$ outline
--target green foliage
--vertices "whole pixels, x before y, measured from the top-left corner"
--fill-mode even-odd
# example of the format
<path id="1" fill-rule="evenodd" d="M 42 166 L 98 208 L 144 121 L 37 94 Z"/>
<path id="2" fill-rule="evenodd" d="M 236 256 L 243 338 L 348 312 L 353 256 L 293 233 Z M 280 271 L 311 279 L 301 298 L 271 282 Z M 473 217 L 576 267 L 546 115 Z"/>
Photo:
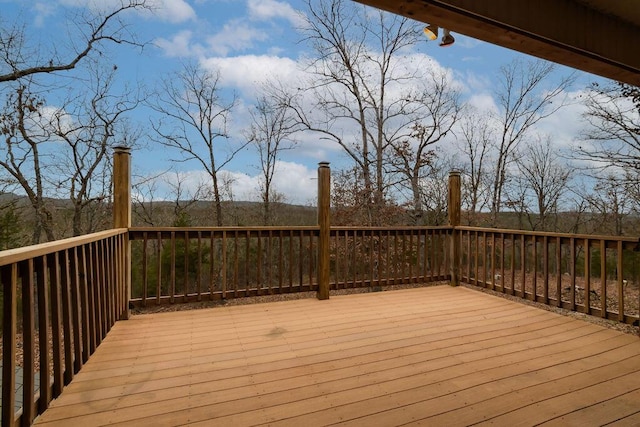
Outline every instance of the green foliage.
<path id="1" fill-rule="evenodd" d="M 21 220 L 14 202 L 0 208 L 0 250 L 5 250 L 17 247 L 20 245 L 21 224 Z"/>

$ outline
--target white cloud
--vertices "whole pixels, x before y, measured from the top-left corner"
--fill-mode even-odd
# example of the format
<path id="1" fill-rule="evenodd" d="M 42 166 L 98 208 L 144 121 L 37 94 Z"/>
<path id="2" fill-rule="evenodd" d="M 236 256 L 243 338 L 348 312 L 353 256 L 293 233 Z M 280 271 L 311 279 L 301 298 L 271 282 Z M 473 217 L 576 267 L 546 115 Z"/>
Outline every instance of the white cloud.
<path id="1" fill-rule="evenodd" d="M 55 5 L 50 3 L 38 2 L 32 7 L 36 14 L 36 16 L 34 20 L 34 24 L 38 27 L 42 27 L 45 23 L 45 19 L 51 15 L 55 14 Z"/>
<path id="2" fill-rule="evenodd" d="M 184 0 L 148 0 L 147 3 L 151 11 L 139 9 L 140 13 L 157 17 L 164 21 L 175 23 L 180 23 L 195 19 L 196 15 L 192 7 Z M 59 0 L 60 5 L 72 7 L 85 7 L 92 10 L 103 11 L 109 11 L 122 6 L 123 2 L 120 0 Z"/>
<path id="3" fill-rule="evenodd" d="M 458 33 L 451 32 L 455 39 L 455 46 L 464 48 L 469 49 L 477 49 L 482 45 L 487 43 Z"/>
<path id="4" fill-rule="evenodd" d="M 272 0 L 249 0 L 247 5 L 250 19 L 262 21 L 277 18 L 283 18 L 289 21 L 294 26 L 301 26 L 304 22 L 300 13 L 293 8 L 289 3 Z"/>
<path id="5" fill-rule="evenodd" d="M 273 186 L 274 191 L 283 194 L 287 203 L 300 204 L 305 204 L 309 201 L 315 199 L 317 190 L 317 172 L 297 163 L 282 161 L 276 162 L 276 171 L 274 175 Z M 242 200 L 259 201 L 259 190 L 261 179 L 261 175 L 250 175 L 244 172 L 232 171 L 224 171 L 223 176 L 231 182 L 235 200 Z"/>
<path id="6" fill-rule="evenodd" d="M 301 80 L 301 72 L 296 61 L 289 58 L 264 55 L 247 55 L 241 56 L 224 58 L 218 57 L 206 59 L 202 61 L 202 66 L 207 69 L 220 71 L 221 79 L 221 83 L 225 86 L 237 88 L 252 99 L 255 95 L 258 87 L 269 80 L 276 79 L 284 85 L 295 84 Z"/>
<path id="7" fill-rule="evenodd" d="M 193 8 L 184 0 L 151 0 L 151 5 L 154 9 L 154 13 L 163 20 L 174 23 L 179 23 L 189 21 L 196 18 L 196 14 Z"/>
<path id="8" fill-rule="evenodd" d="M 291 162 L 279 161 L 276 165 L 276 172 L 274 176 L 274 186 L 276 191 L 285 195 L 287 201 L 291 203 L 304 204 L 310 200 L 316 199 L 317 193 L 317 171 L 314 169 L 310 169 L 303 165 Z"/>
<path id="9" fill-rule="evenodd" d="M 195 35 L 190 31 L 186 30 L 179 33 L 170 40 L 164 38 L 158 39 L 158 45 L 166 51 L 168 56 L 177 57 L 196 56 L 203 56 L 205 51 L 216 56 L 226 56 L 232 53 L 246 51 L 254 48 L 262 42 L 269 40 L 282 33 L 281 29 L 260 25 L 280 18 L 286 20 L 295 26 L 303 24 L 301 15 L 287 3 L 274 0 L 248 0 L 246 17 L 228 20 L 214 35 L 201 35 L 201 40 L 206 40 L 203 46 L 193 42 Z M 182 22 L 195 18 L 195 14 L 189 5 L 181 1 L 174 3 L 169 0 L 154 0 L 153 6 L 155 7 L 157 16 L 173 22 Z M 65 0 L 69 1 L 82 1 L 80 0 Z"/>
<path id="10" fill-rule="evenodd" d="M 483 93 L 477 93 L 472 95 L 467 99 L 467 103 L 478 110 L 479 112 L 486 113 L 496 113 L 498 110 L 495 100 L 491 94 L 485 92 Z"/>
<path id="11" fill-rule="evenodd" d="M 175 57 L 180 58 L 203 55 L 205 48 L 197 43 L 192 43 L 193 32 L 189 30 L 183 30 L 174 35 L 171 39 L 159 38 L 155 40 L 155 44 L 164 51 L 164 54 L 169 57 Z"/>
<path id="12" fill-rule="evenodd" d="M 226 56 L 230 51 L 242 51 L 253 47 L 256 41 L 263 41 L 268 38 L 268 34 L 263 30 L 253 26 L 246 22 L 238 20 L 232 20 L 224 25 L 221 31 L 214 35 L 207 38 L 207 41 L 210 51 L 218 55 Z"/>
<path id="13" fill-rule="evenodd" d="M 274 175 L 273 187 L 276 192 L 283 194 L 287 203 L 298 204 L 305 204 L 316 199 L 317 185 L 317 174 L 316 170 L 294 162 L 278 161 L 276 165 L 276 171 Z M 198 170 L 185 171 L 166 173 L 155 178 L 153 186 L 155 190 L 152 195 L 155 200 L 173 200 L 175 196 L 175 183 L 179 180 L 183 198 L 192 197 L 204 183 L 208 183 L 210 179 L 205 172 Z M 220 183 L 230 182 L 230 188 L 235 201 L 260 201 L 259 192 L 261 178 L 260 174 L 252 175 L 245 172 L 228 170 L 223 170 L 219 172 Z M 139 200 L 149 200 L 151 195 L 138 193 L 134 196 Z"/>
<path id="14" fill-rule="evenodd" d="M 571 103 L 557 111 L 537 124 L 536 129 L 546 135 L 550 135 L 555 146 L 563 150 L 568 149 L 584 130 L 585 123 L 582 117 L 586 108 L 580 101 L 585 91 L 577 91 L 566 94 Z"/>

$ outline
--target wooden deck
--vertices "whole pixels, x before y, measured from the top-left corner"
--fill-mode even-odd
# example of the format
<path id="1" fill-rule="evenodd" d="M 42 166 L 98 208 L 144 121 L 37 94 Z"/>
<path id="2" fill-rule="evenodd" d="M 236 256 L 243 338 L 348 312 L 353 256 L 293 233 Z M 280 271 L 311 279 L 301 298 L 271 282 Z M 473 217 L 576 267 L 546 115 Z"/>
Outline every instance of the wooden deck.
<path id="1" fill-rule="evenodd" d="M 176 425 L 237 426 L 265 424 L 299 426 L 342 424 L 364 426 L 417 424 L 438 426 L 482 424 L 525 425 L 640 425 L 640 338 L 461 287 L 436 286 L 427 288 L 332 297 L 324 302 L 313 299 L 135 316 L 131 320 L 118 322 L 86 365 L 48 410 L 37 420 L 36 425 L 86 426 L 112 424 L 142 426 Z"/>

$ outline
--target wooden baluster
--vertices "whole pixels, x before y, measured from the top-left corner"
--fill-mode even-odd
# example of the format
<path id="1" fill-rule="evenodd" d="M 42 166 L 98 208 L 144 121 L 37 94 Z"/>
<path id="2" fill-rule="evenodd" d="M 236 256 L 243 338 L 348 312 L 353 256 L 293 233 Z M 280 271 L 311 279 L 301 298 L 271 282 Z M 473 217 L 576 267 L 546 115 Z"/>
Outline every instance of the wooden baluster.
<path id="1" fill-rule="evenodd" d="M 532 280 L 532 301 L 537 301 L 537 297 L 538 293 L 537 291 L 538 277 L 538 241 L 537 236 L 533 235 L 531 236 L 532 242 L 532 261 L 533 265 Z"/>
<path id="2" fill-rule="evenodd" d="M 573 236 L 570 239 L 570 272 L 571 278 L 570 301 L 570 305 L 572 312 L 576 310 L 576 258 L 577 254 L 576 249 L 576 240 Z"/>
<path id="3" fill-rule="evenodd" d="M 77 253 L 77 247 L 69 248 L 69 263 L 70 293 L 71 315 L 73 325 L 74 357 L 74 369 L 77 374 L 83 366 L 82 335 L 87 332 L 80 329 L 82 323 L 81 316 L 81 301 L 79 287 L 80 287 L 78 258 Z"/>
<path id="4" fill-rule="evenodd" d="M 591 277 L 590 273 L 591 267 L 591 248 L 590 241 L 587 237 L 584 240 L 585 253 L 584 274 L 585 285 L 583 290 L 584 294 L 584 311 L 587 315 L 591 313 L 591 301 L 590 297 L 591 285 Z"/>
<path id="5" fill-rule="evenodd" d="M 521 261 L 521 288 L 520 293 L 521 298 L 526 298 L 526 254 L 527 248 L 526 241 L 526 237 L 523 233 L 521 236 L 521 255 L 520 253 Z"/>
<path id="6" fill-rule="evenodd" d="M 143 233 L 142 248 L 142 258 L 141 262 L 142 266 L 142 287 L 143 285 L 142 294 L 142 304 L 145 308 L 147 306 L 148 292 L 148 256 L 147 252 L 148 248 L 148 234 L 145 230 Z"/>
<path id="7" fill-rule="evenodd" d="M 49 354 L 50 342 L 51 337 L 50 330 L 50 298 L 49 289 L 47 256 L 41 256 L 36 259 L 37 282 L 39 335 L 40 387 L 40 395 L 38 403 L 38 413 L 44 412 L 47 408 L 52 399 L 51 392 L 51 371 L 50 366 L 51 358 Z"/>
<path id="8" fill-rule="evenodd" d="M 196 285 L 196 289 L 197 301 L 202 301 L 202 277 L 203 273 L 202 268 L 202 260 L 203 256 L 202 247 L 202 232 L 197 230 L 197 262 Z"/>
<path id="9" fill-rule="evenodd" d="M 600 266 L 601 272 L 601 291 L 600 295 L 601 311 L 601 318 L 607 318 L 607 278 L 606 251 L 606 241 L 601 239 L 600 244 L 600 258 L 601 262 Z"/>
<path id="10" fill-rule="evenodd" d="M 162 287 L 162 250 L 163 244 L 162 235 L 159 230 L 156 234 L 156 240 L 157 244 L 156 249 L 156 255 L 157 277 L 156 302 L 157 306 L 161 303 Z"/>
<path id="11" fill-rule="evenodd" d="M 544 304 L 549 304 L 549 243 L 548 236 L 545 235 L 543 238 L 543 293 Z"/>
<path id="12" fill-rule="evenodd" d="M 82 359 L 83 363 L 86 363 L 91 355 L 90 350 L 90 326 L 89 313 L 90 309 L 88 291 L 88 275 L 86 253 L 86 245 L 83 245 L 78 248 L 79 284 L 79 291 L 81 315 L 82 339 Z"/>
<path id="13" fill-rule="evenodd" d="M 298 265 L 298 271 L 299 289 L 303 289 L 304 280 L 303 282 L 304 266 L 304 244 L 303 240 L 304 236 L 304 231 L 300 231 L 298 245 L 299 254 L 298 256 L 299 260 Z"/>
<path id="14" fill-rule="evenodd" d="M 501 246 L 500 269 L 500 284 L 502 288 L 502 292 L 506 294 L 505 277 L 505 254 L 506 250 L 505 233 L 501 233 Z"/>
<path id="15" fill-rule="evenodd" d="M 510 295 L 515 295 L 515 270 L 516 248 L 516 239 L 515 234 L 511 234 L 511 240 L 510 238 L 511 248 L 510 273 L 511 289 Z"/>
<path id="16" fill-rule="evenodd" d="M 557 297 L 556 306 L 558 307 L 562 307 L 562 240 L 560 236 L 556 236 L 556 293 Z"/>
<path id="17" fill-rule="evenodd" d="M 283 243 L 284 245 L 283 234 L 284 232 L 281 228 L 278 232 L 278 281 L 279 293 L 281 294 L 283 293 L 284 277 L 284 252 Z"/>
<path id="18" fill-rule="evenodd" d="M 96 316 L 97 318 L 95 303 L 96 305 L 95 284 L 94 276 L 95 268 L 94 251 L 92 243 L 88 243 L 86 246 L 88 259 L 87 274 L 86 278 L 87 282 L 89 322 L 89 327 L 88 331 L 89 337 L 89 355 L 93 354 L 97 346 L 96 329 Z M 64 252 L 61 252 L 60 262 L 61 270 L 61 289 L 64 290 L 66 270 L 64 266 L 66 262 L 63 257 Z M 62 299 L 63 309 L 64 314 L 64 299 Z"/>
<path id="19" fill-rule="evenodd" d="M 265 264 L 266 270 L 266 279 L 268 290 L 268 294 L 271 295 L 272 293 L 272 280 L 273 252 L 273 247 L 272 249 L 273 242 L 273 238 L 272 231 L 273 230 L 269 229 L 267 235 L 267 259 Z"/>
<path id="20" fill-rule="evenodd" d="M 35 272 L 33 259 L 29 259 L 20 263 L 20 275 L 22 287 L 22 333 L 23 355 L 23 388 L 22 415 L 23 425 L 31 425 L 35 417 L 35 404 L 34 400 L 35 390 L 35 384 L 34 380 L 35 370 L 35 315 L 34 310 L 35 306 L 34 283 L 34 276 Z"/>
<path id="21" fill-rule="evenodd" d="M 176 248 L 175 231 L 171 231 L 170 234 L 170 287 L 169 291 L 170 303 L 175 303 L 176 285 Z"/>
<path id="22" fill-rule="evenodd" d="M 487 277 L 487 244 L 488 246 L 487 239 L 487 232 L 483 230 L 482 235 L 482 242 L 483 240 L 482 249 L 482 268 L 483 274 L 482 285 L 484 288 L 488 288 Z"/>
<path id="23" fill-rule="evenodd" d="M 500 249 L 498 248 L 499 240 L 500 240 L 499 233 L 495 232 L 491 232 L 491 248 L 492 246 L 491 255 L 491 282 L 494 290 L 504 293 L 505 291 L 499 282 L 501 277 L 502 277 L 499 272 L 499 265 L 498 267 Z"/>
<path id="24" fill-rule="evenodd" d="M 383 248 L 383 231 L 381 230 L 377 232 L 377 261 L 376 271 L 377 283 L 382 286 L 383 282 L 382 266 L 383 260 L 382 254 Z"/>
<path id="25" fill-rule="evenodd" d="M 64 379 L 65 385 L 70 383 L 74 376 L 73 361 L 72 336 L 72 330 L 70 292 L 69 261 L 68 250 L 62 250 L 60 259 L 61 272 L 61 284 L 62 320 L 64 339 L 65 373 Z M 95 322 L 92 326 L 92 343 L 91 354 L 95 351 L 96 344 L 95 331 Z"/>
<path id="26" fill-rule="evenodd" d="M 3 296 L 3 334 L 2 339 L 3 343 L 2 358 L 2 426 L 13 426 L 15 417 L 14 409 L 15 405 L 15 391 L 16 379 L 15 375 L 16 361 L 17 312 L 17 293 L 18 269 L 16 264 L 8 264 L 10 265 L 0 267 L 0 281 L 2 282 Z"/>
<path id="27" fill-rule="evenodd" d="M 53 360 L 53 377 L 52 398 L 58 397 L 61 393 L 64 386 L 64 359 L 62 342 L 63 342 L 61 325 L 62 325 L 61 283 L 59 252 L 48 255 L 49 277 L 51 291 L 51 317 Z"/>
<path id="28" fill-rule="evenodd" d="M 228 269 L 227 271 L 228 258 L 227 254 L 228 250 L 228 233 L 224 229 L 222 237 L 222 291 L 223 298 L 227 298 L 228 286 Z M 239 252 L 239 245 L 238 241 L 239 233 L 236 229 L 234 233 L 234 255 L 233 278 L 233 291 L 234 297 L 239 297 L 239 260 L 238 256 Z M 249 240 L 247 235 L 245 242 L 247 249 Z M 245 277 L 249 277 L 248 276 L 245 269 Z M 245 258 L 245 265 L 247 261 Z M 246 255 L 248 258 L 248 253 Z"/>
<path id="29" fill-rule="evenodd" d="M 403 284 L 405 283 L 407 275 L 406 274 L 406 267 L 408 263 L 407 257 L 406 238 L 406 231 L 402 231 L 402 243 L 401 248 L 402 252 L 401 259 L 401 278 L 400 283 Z"/>
<path id="30" fill-rule="evenodd" d="M 625 319 L 624 288 L 624 270 L 623 255 L 624 257 L 623 242 L 618 240 L 617 245 L 617 277 L 618 299 L 617 306 L 618 304 L 618 320 L 623 323 Z M 640 301 L 640 294 L 639 296 L 639 303 Z M 640 334 L 640 327 L 639 332 Z"/>
<path id="31" fill-rule="evenodd" d="M 293 276 L 294 255 L 293 251 L 294 231 L 290 229 L 289 234 L 288 244 L 289 264 L 288 268 L 289 272 L 289 290 L 293 290 L 294 285 Z"/>
<path id="32" fill-rule="evenodd" d="M 316 258 L 314 255 L 314 233 L 310 231 L 309 236 L 309 269 L 308 273 L 309 281 L 309 286 L 311 290 L 314 285 L 314 263 Z"/>
<path id="33" fill-rule="evenodd" d="M 190 240 L 189 231 L 185 230 L 183 233 L 183 258 L 184 262 L 183 275 L 183 302 L 188 302 L 189 291 L 190 277 L 189 273 L 190 265 Z"/>
<path id="34" fill-rule="evenodd" d="M 216 252 L 215 233 L 212 229 L 209 233 L 209 300 L 213 302 L 213 293 L 215 289 L 216 270 L 215 268 Z"/>
<path id="35" fill-rule="evenodd" d="M 480 285 L 479 268 L 479 249 L 480 251 L 479 242 L 479 233 L 478 231 L 474 231 L 474 283 L 477 287 L 478 286 Z"/>

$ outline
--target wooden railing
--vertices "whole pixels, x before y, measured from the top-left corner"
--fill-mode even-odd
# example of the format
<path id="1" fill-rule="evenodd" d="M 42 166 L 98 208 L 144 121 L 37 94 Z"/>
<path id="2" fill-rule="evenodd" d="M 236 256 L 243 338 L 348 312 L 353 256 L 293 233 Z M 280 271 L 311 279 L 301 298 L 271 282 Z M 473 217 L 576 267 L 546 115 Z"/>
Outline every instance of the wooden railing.
<path id="1" fill-rule="evenodd" d="M 451 231 L 451 227 L 332 227 L 330 233 L 330 289 L 338 289 L 354 287 L 377 287 L 391 285 L 450 280 L 450 264 L 448 246 L 448 237 Z"/>
<path id="2" fill-rule="evenodd" d="M 132 302 L 141 305 L 198 301 L 205 299 L 223 299 L 268 294 L 306 291 L 316 289 L 314 283 L 317 227 L 261 228 L 252 227 L 244 228 L 133 228 L 130 233 L 133 257 L 136 261 L 132 267 Z"/>
<path id="3" fill-rule="evenodd" d="M 132 267 L 132 303 L 143 305 L 213 300 L 317 290 L 318 227 L 234 227 L 230 228 L 132 228 L 130 234 L 134 263 Z M 425 282 L 448 279 L 447 235 L 450 229 L 446 227 L 434 228 L 407 227 L 403 228 L 337 227 L 330 230 L 329 252 L 330 266 L 329 285 L 333 289 Z"/>
<path id="4" fill-rule="evenodd" d="M 234 227 L 230 228 L 141 228 L 121 229 L 0 253 L 0 280 L 2 287 L 3 324 L 2 415 L 3 425 L 28 424 L 58 396 L 95 350 L 116 320 L 126 317 L 129 303 L 144 305 L 195 301 L 318 290 L 319 227 Z M 327 248 L 329 285 L 331 289 L 362 287 L 376 288 L 391 285 L 453 280 L 453 272 L 462 282 L 542 303 L 629 323 L 638 320 L 638 287 L 640 283 L 640 254 L 637 240 L 623 237 L 590 236 L 475 228 L 459 227 L 330 227 Z M 22 406 L 16 403 L 16 369 L 23 369 Z"/>
<path id="5" fill-rule="evenodd" d="M 640 284 L 640 249 L 637 238 L 533 232 L 465 227 L 456 227 L 460 239 L 461 261 L 460 274 L 462 282 L 494 290 L 549 305 L 627 323 L 638 321 L 639 305 L 638 288 Z"/>
<path id="6" fill-rule="evenodd" d="M 127 276 L 128 254 L 128 229 L 117 229 L 19 249 L 0 252 L 0 279 L 2 291 L 2 426 L 30 425 L 36 416 L 46 410 L 52 400 L 58 396 L 95 350 L 115 322 L 125 315 L 128 308 Z M 21 371 L 22 394 L 16 401 L 16 373 Z"/>
<path id="7" fill-rule="evenodd" d="M 0 284 L 2 292 L 2 426 L 28 425 L 58 396 L 92 354 L 117 320 L 128 318 L 129 303 L 145 305 L 243 297 L 315 290 L 319 299 L 329 298 L 329 290 L 357 287 L 377 288 L 390 285 L 444 281 L 475 285 L 538 302 L 629 323 L 639 320 L 640 248 L 637 239 L 460 227 L 460 172 L 452 171 L 449 178 L 449 227 L 329 227 L 330 177 L 328 163 L 319 164 L 318 227 L 131 228 L 130 155 L 127 148 L 118 148 L 114 156 L 114 230 L 0 253 Z M 22 369 L 22 403 L 16 398 L 17 374 Z"/>

